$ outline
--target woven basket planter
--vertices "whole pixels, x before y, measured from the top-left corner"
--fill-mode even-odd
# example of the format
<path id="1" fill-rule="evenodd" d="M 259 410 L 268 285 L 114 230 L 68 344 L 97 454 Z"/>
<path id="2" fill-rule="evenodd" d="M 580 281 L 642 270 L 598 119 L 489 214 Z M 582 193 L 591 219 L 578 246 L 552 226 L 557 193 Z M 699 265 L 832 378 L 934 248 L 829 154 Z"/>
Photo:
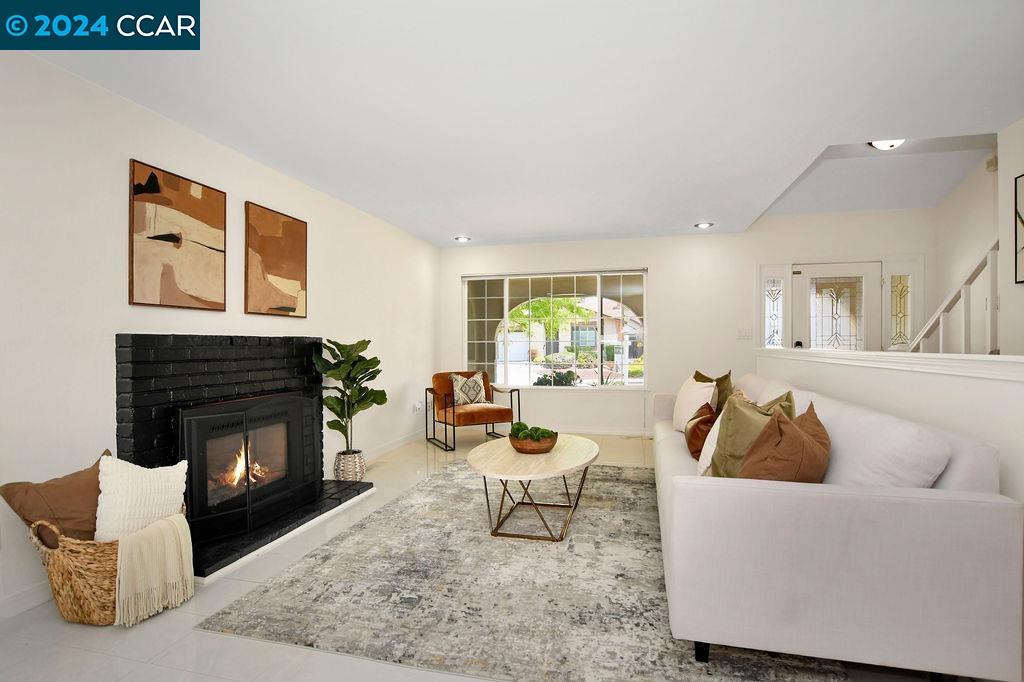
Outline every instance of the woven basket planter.
<path id="1" fill-rule="evenodd" d="M 79 540 L 62 535 L 56 526 L 46 521 L 37 521 L 31 525 L 30 538 L 39 551 L 46 569 L 54 600 L 61 615 L 66 621 L 93 625 L 110 625 L 114 623 L 118 558 L 118 541 L 102 542 Z M 39 540 L 35 529 L 40 525 L 48 527 L 58 538 L 58 547 L 54 549 L 48 547 Z"/>
<path id="2" fill-rule="evenodd" d="M 364 458 L 361 449 L 348 452 L 341 452 L 337 453 L 334 465 L 334 478 L 338 480 L 353 481 L 362 481 L 365 476 L 366 467 Z"/>

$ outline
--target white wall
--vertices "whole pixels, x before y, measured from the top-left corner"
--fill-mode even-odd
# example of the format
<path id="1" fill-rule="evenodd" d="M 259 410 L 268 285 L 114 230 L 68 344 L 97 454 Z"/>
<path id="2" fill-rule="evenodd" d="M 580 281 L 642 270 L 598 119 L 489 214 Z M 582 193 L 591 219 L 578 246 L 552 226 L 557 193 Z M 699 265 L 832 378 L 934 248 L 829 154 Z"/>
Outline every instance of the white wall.
<path id="1" fill-rule="evenodd" d="M 1019 436 L 1020 406 L 1024 401 L 1024 385 L 1021 368 L 1024 358 L 968 358 L 965 366 L 984 364 L 990 370 L 985 378 L 953 375 L 912 370 L 829 363 L 803 358 L 790 358 L 772 351 L 762 351 L 757 359 L 757 371 L 764 376 L 785 380 L 793 385 L 989 442 L 1000 450 L 1001 493 L 1024 501 L 1024 443 Z M 888 357 L 886 361 L 899 361 L 900 357 Z M 1005 379 L 995 378 L 1000 372 L 1005 372 Z M 964 364 L 957 356 L 950 362 Z"/>
<path id="2" fill-rule="evenodd" d="M 714 374 L 731 369 L 737 375 L 754 370 L 753 340 L 736 338 L 738 330 L 755 331 L 757 263 L 783 263 L 842 258 L 851 260 L 923 253 L 928 264 L 935 257 L 932 219 L 923 211 L 885 211 L 762 217 L 745 233 L 733 235 L 697 234 L 667 238 L 553 243 L 503 246 L 455 247 L 442 250 L 438 296 L 439 348 L 441 369 L 457 369 L 463 365 L 462 275 L 648 267 L 646 365 L 649 374 L 647 391 L 672 393 L 695 368 Z M 523 416 L 563 430 L 586 430 L 628 434 L 641 433 L 649 429 L 647 393 L 618 388 L 584 390 L 535 388 L 523 391 Z"/>
<path id="3" fill-rule="evenodd" d="M 933 210 L 936 245 L 936 256 L 929 299 L 936 302 L 944 300 L 954 288 L 961 284 L 965 275 L 976 265 L 979 258 L 990 246 L 997 233 L 997 173 L 986 170 L 986 163 L 981 163 Z M 986 318 L 985 311 L 988 297 L 989 273 L 985 270 L 972 286 L 971 305 L 971 348 L 966 352 L 987 353 Z M 945 334 L 946 349 L 961 352 L 961 326 L 962 304 L 958 303 L 949 316 Z M 935 353 L 938 349 L 938 332 L 926 342 L 925 349 Z M 929 309 L 927 315 L 933 314 L 934 309 Z"/>
<path id="4" fill-rule="evenodd" d="M 104 448 L 114 448 L 114 334 L 122 332 L 324 336 L 348 341 L 369 337 L 384 369 L 380 384 L 389 392 L 389 404 L 358 416 L 356 443 L 371 455 L 421 430 L 422 416 L 411 411 L 435 365 L 434 315 L 438 249 L 396 228 L 100 88 L 25 54 L 0 55 L 0 128 L 3 132 L 0 173 L 0 284 L 4 292 L 4 351 L 0 356 L 0 414 L 5 415 L 0 436 L 0 481 L 43 480 L 90 465 Z M 128 165 L 132 156 L 227 191 L 227 312 L 193 311 L 127 305 Z M 244 202 L 248 199 L 308 220 L 309 311 L 306 320 L 243 314 Z M 0 504 L 0 615 L 46 595 L 39 558 L 26 540 L 26 529 L 5 504 Z M 341 445 L 334 431 L 325 433 L 326 466 Z M 269 136 L 288 132 L 267 130 Z"/>
<path id="5" fill-rule="evenodd" d="M 999 294 L 1000 298 L 999 333 L 1002 354 L 1024 355 L 1024 284 L 1015 284 L 1014 261 L 1015 226 L 1014 221 L 1014 178 L 1024 173 L 1024 118 L 998 133 L 999 160 L 998 183 L 998 219 L 1000 239 L 999 272 Z"/>

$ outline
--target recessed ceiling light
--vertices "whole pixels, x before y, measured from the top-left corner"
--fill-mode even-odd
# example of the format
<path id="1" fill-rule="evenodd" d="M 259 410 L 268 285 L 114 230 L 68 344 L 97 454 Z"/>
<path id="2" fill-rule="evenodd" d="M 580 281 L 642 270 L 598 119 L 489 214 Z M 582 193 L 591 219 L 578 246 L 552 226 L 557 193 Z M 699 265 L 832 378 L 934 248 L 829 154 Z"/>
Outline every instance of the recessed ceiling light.
<path id="1" fill-rule="evenodd" d="M 713 222 L 699 222 L 694 225 L 696 228 L 704 230 L 711 228 L 714 224 Z"/>
<path id="2" fill-rule="evenodd" d="M 454 241 L 458 242 L 459 243 L 467 243 L 471 241 L 471 238 L 467 236 L 461 235 L 459 236 L 454 237 Z"/>
<path id="3" fill-rule="evenodd" d="M 892 150 L 902 145 L 907 140 L 903 139 L 894 139 L 890 140 L 883 140 L 871 141 L 869 144 L 877 150 L 888 151 Z"/>

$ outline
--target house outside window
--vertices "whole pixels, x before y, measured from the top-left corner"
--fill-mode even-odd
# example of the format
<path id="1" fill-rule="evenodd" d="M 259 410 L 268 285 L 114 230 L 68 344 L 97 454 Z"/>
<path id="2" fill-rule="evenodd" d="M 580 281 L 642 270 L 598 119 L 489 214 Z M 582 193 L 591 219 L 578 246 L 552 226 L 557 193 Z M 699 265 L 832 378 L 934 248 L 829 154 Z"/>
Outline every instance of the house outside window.
<path id="1" fill-rule="evenodd" d="M 645 271 L 616 271 L 610 272 L 522 275 L 469 278 L 464 279 L 466 323 L 466 360 L 469 369 L 487 371 L 495 383 L 517 386 L 595 387 L 600 386 L 645 386 Z"/>

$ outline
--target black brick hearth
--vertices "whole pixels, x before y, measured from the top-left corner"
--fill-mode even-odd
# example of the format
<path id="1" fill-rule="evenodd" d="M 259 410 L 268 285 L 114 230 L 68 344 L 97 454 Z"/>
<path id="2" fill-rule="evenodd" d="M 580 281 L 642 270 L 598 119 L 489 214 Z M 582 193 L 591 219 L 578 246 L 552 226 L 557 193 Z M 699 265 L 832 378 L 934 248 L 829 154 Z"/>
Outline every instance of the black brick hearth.
<path id="1" fill-rule="evenodd" d="M 150 334 L 117 334 L 116 339 L 116 429 L 118 457 L 142 466 L 152 467 L 171 465 L 179 461 L 177 420 L 180 409 L 220 401 L 268 395 L 285 391 L 298 391 L 321 402 L 321 377 L 312 364 L 312 354 L 319 352 L 321 339 L 312 337 L 271 337 Z M 318 456 L 322 470 L 322 429 L 313 429 Z"/>
<path id="2" fill-rule="evenodd" d="M 270 543 L 302 525 L 334 509 L 357 496 L 372 489 L 373 483 L 329 480 L 324 482 L 323 488 L 317 501 L 294 510 L 265 525 L 250 532 L 216 542 L 200 544 L 194 547 L 195 575 L 205 577 L 227 566 L 248 554 Z"/>

